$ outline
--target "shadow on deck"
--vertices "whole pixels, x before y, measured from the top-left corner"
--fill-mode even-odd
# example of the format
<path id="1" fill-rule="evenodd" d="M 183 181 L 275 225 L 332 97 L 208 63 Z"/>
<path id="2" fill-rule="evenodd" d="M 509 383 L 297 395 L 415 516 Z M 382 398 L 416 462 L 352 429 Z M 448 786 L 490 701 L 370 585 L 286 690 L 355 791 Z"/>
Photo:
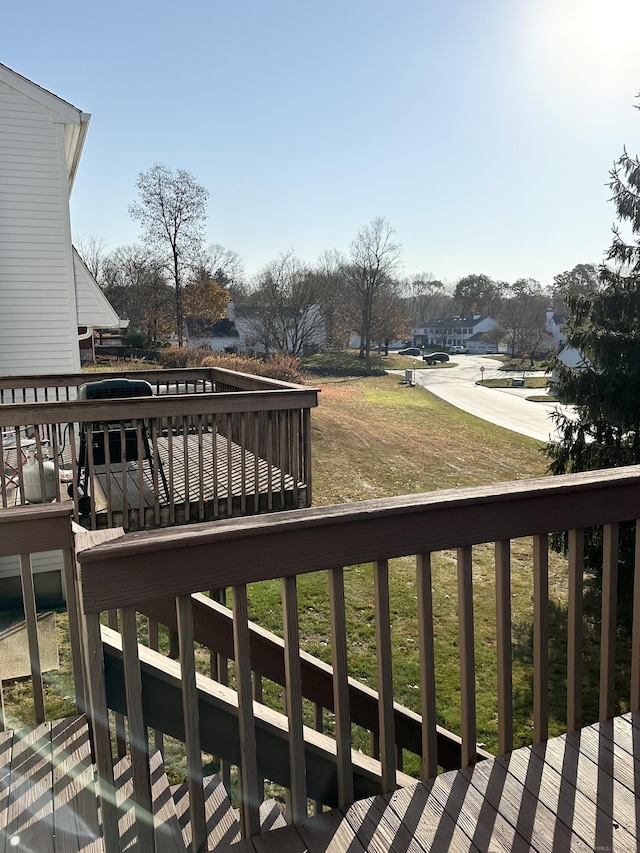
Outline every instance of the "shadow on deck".
<path id="1" fill-rule="evenodd" d="M 160 462 L 159 470 L 155 472 L 148 461 L 126 463 L 126 477 L 123 477 L 122 464 L 111 464 L 110 476 L 102 466 L 95 466 L 91 483 L 95 505 L 95 520 L 92 524 L 92 512 L 84 513 L 79 523 L 94 529 L 119 526 L 131 531 L 287 509 L 307 506 L 307 487 L 292 476 L 218 433 L 206 432 L 199 435 L 171 435 L 157 438 L 157 451 Z M 168 488 L 164 487 L 160 471 L 166 475 Z"/>

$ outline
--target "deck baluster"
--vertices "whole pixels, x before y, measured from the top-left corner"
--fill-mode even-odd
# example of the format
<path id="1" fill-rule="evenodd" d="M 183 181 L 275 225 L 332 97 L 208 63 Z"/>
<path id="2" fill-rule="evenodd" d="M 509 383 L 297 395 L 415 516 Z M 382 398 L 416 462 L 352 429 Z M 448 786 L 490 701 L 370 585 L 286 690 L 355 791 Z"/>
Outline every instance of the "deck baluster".
<path id="1" fill-rule="evenodd" d="M 616 621 L 617 605 L 619 529 L 619 524 L 605 524 L 603 528 L 603 563 L 602 586 L 602 618 L 601 637 L 599 718 L 601 722 L 614 717 L 615 681 L 615 653 L 617 626 Z"/>
<path id="2" fill-rule="evenodd" d="M 420 775 L 423 780 L 434 778 L 437 774 L 438 763 L 437 746 L 435 681 L 433 608 L 431 561 L 431 553 L 417 554 L 417 585 L 418 631 L 420 669 L 420 684 L 422 723 L 422 754 Z"/>
<path id="3" fill-rule="evenodd" d="M 285 692 L 286 708 L 289 725 L 289 757 L 291 781 L 290 786 L 290 807 L 287 811 L 287 818 L 290 823 L 297 822 L 307 816 L 306 781 L 305 753 L 303 735 L 303 719 L 298 612 L 297 587 L 295 575 L 282 579 L 282 591 L 285 655 Z"/>
<path id="4" fill-rule="evenodd" d="M 476 714 L 475 691 L 475 668 L 473 600 L 472 551 L 470 545 L 457 549 L 458 595 L 461 698 L 462 767 L 474 764 L 476 759 Z"/>
<path id="5" fill-rule="evenodd" d="M 502 540 L 495 543 L 495 553 L 496 619 L 497 692 L 498 718 L 498 753 L 510 752 L 513 747 L 513 711 L 512 688 L 512 650 L 511 613 L 510 540 Z"/>
<path id="6" fill-rule="evenodd" d="M 329 571 L 329 594 L 334 690 L 335 735 L 337 752 L 337 766 L 338 800 L 341 807 L 351 803 L 354 799 L 353 772 L 351 754 L 351 720 L 349 702 L 345 604 L 344 571 L 341 567 Z"/>
<path id="7" fill-rule="evenodd" d="M 263 797 L 263 791 L 259 790 L 257 766 L 257 758 L 251 677 L 251 659 L 246 586 L 241 585 L 232 587 L 233 611 L 233 625 L 239 717 L 239 730 L 241 749 L 240 780 L 241 788 L 241 818 L 244 838 L 248 838 L 260 833 L 259 807 Z"/>
<path id="8" fill-rule="evenodd" d="M 185 735 L 190 811 L 194 853 L 198 853 L 206 848 L 207 837 L 204 800 L 202 762 L 200 742 L 200 728 L 196 682 L 192 608 L 190 595 L 176 596 L 176 609 L 179 643 L 179 655 L 181 670 L 182 701 Z"/>
<path id="9" fill-rule="evenodd" d="M 383 792 L 390 792 L 396 789 L 396 775 L 397 763 L 395 735 L 395 724 L 393 702 L 393 681 L 389 591 L 389 568 L 387 559 L 374 562 L 373 567 L 376 628 L 376 650 L 377 658 L 379 723 L 380 737 L 380 758 L 382 766 L 382 782 Z"/>
<path id="10" fill-rule="evenodd" d="M 22 589 L 22 597 L 26 623 L 32 685 L 36 723 L 42 723 L 45 719 L 45 707 L 37 625 L 37 613 L 31 559 L 31 554 L 20 554 L 20 574 Z"/>
<path id="11" fill-rule="evenodd" d="M 635 540 L 634 598 L 633 607 L 632 648 L 631 683 L 630 710 L 636 712 L 640 711 L 640 520 L 636 521 Z"/>
<path id="12" fill-rule="evenodd" d="M 582 724 L 582 637 L 584 562 L 584 530 L 569 530 L 568 575 L 569 588 L 568 597 L 567 675 L 567 728 L 569 732 L 578 730 Z"/>
<path id="13" fill-rule="evenodd" d="M 534 636 L 533 640 L 534 680 L 533 714 L 534 718 L 534 743 L 538 744 L 548 739 L 549 692 L 548 675 L 548 540 L 547 533 L 533 536 L 533 573 L 534 595 Z"/>
<path id="14" fill-rule="evenodd" d="M 155 851 L 149 758 L 146 728 L 144 724 L 142 701 L 142 687 L 139 657 L 135 606 L 131 605 L 120 609 L 125 688 L 126 693 L 129 742 L 134 790 L 135 813 L 138 848 L 145 853 Z"/>

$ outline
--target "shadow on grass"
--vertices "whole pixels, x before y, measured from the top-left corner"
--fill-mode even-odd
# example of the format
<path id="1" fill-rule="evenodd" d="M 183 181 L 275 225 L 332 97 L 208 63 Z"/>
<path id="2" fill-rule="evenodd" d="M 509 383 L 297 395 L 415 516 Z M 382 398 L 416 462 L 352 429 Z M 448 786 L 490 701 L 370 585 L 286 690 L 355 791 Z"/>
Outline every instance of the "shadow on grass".
<path id="1" fill-rule="evenodd" d="M 598 577 L 585 580 L 582 627 L 582 697 L 584 726 L 597 722 L 599 714 L 600 657 L 601 633 L 601 594 Z M 549 722 L 550 736 L 566 731 L 567 713 L 567 643 L 568 611 L 566 607 L 549 601 L 548 610 L 549 662 L 548 666 L 549 688 Z M 533 623 L 528 620 L 512 626 L 512 642 L 514 666 L 518 664 L 528 675 L 514 688 L 513 699 L 514 720 L 532 720 L 533 696 Z M 629 708 L 631 657 L 631 600 L 624 590 L 620 590 L 618 597 L 615 688 L 615 715 L 625 713 Z"/>

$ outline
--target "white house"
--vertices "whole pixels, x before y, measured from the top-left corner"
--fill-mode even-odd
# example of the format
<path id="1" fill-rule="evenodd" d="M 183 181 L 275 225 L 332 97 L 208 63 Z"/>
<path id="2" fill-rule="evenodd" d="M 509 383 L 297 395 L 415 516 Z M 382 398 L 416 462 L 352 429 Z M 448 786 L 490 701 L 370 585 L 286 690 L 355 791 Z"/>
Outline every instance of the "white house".
<path id="1" fill-rule="evenodd" d="M 270 352 L 276 352 L 274 346 L 265 344 L 264 340 L 275 333 L 280 341 L 286 341 L 290 351 L 297 352 L 303 342 L 303 350 L 310 348 L 321 349 L 326 346 L 326 333 L 319 306 L 311 305 L 304 314 L 289 317 L 285 316 L 278 318 L 263 330 L 262 310 L 259 306 L 246 306 L 236 309 L 234 302 L 230 300 L 227 305 L 227 317 L 216 321 L 188 318 L 186 322 L 186 346 L 193 348 L 205 346 L 217 352 L 250 352 L 265 353 L 265 345 Z"/>
<path id="2" fill-rule="evenodd" d="M 427 347 L 448 348 L 452 346 L 466 346 L 470 352 L 481 354 L 497 352 L 497 344 L 487 342 L 484 338 L 484 334 L 499 325 L 493 318 L 474 315 L 467 317 L 458 317 L 430 320 L 425 321 L 422 325 L 413 329 L 411 335 L 414 346 Z"/>
<path id="3" fill-rule="evenodd" d="M 0 375 L 79 372 L 80 368 L 78 327 L 84 327 L 89 335 L 92 328 L 119 325 L 119 318 L 72 246 L 69 201 L 90 118 L 87 114 L 5 66 L 0 67 Z"/>

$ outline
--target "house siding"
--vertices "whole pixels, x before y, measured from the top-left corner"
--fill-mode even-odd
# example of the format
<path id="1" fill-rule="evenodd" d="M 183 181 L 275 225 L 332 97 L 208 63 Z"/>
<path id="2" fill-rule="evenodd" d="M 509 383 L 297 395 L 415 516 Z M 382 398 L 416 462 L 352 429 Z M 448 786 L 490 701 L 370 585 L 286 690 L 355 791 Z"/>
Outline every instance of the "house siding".
<path id="1" fill-rule="evenodd" d="M 69 201 L 65 158 L 63 125 L 55 122 L 52 111 L 5 83 L 0 81 L 0 374 L 25 375 L 47 372 L 74 372 L 79 370 L 74 274 L 70 240 Z"/>

